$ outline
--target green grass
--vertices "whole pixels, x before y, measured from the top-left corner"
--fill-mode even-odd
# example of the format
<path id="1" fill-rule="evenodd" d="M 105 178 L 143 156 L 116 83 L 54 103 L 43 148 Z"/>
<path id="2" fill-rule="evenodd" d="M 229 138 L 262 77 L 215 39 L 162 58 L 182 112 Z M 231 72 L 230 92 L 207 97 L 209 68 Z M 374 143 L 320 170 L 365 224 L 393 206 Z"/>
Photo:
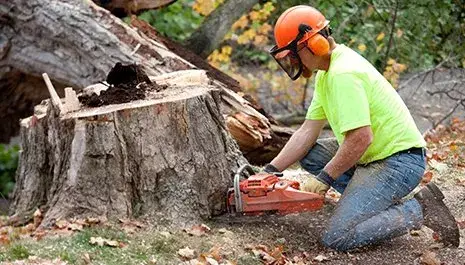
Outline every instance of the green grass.
<path id="1" fill-rule="evenodd" d="M 20 244 L 13 244 L 8 250 L 8 255 L 13 259 L 25 259 L 29 257 L 30 255 L 30 254 L 27 248 L 24 246 Z"/>
<path id="2" fill-rule="evenodd" d="M 50 259 L 59 258 L 71 264 L 84 264 L 84 255 L 88 254 L 93 264 L 115 264 L 119 265 L 128 264 L 148 264 L 149 260 L 153 258 L 157 260 L 157 264 L 178 264 L 179 260 L 176 257 L 177 250 L 181 248 L 181 241 L 174 236 L 170 237 L 163 236 L 156 233 L 143 233 L 129 237 L 124 232 L 110 228 L 100 228 L 89 228 L 68 237 L 50 238 L 45 238 L 39 241 L 34 241 L 30 239 L 24 239 L 16 241 L 8 246 L 0 247 L 0 261 L 10 261 L 28 258 L 30 256 L 37 256 L 41 258 Z M 125 247 L 119 248 L 115 248 L 107 246 L 98 246 L 90 244 L 90 237 L 99 237 L 124 243 Z"/>
<path id="3" fill-rule="evenodd" d="M 248 254 L 243 256 L 242 256 L 238 258 L 237 263 L 239 265 L 262 265 L 263 263 L 260 259 L 250 254 Z"/>

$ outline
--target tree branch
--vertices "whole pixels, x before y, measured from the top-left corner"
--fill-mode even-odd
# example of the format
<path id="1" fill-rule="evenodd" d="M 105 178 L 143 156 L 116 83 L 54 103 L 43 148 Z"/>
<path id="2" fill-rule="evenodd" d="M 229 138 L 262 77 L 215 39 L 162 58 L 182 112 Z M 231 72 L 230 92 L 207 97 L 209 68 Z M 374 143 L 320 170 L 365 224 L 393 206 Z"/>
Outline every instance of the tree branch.
<path id="1" fill-rule="evenodd" d="M 397 19 L 397 15 L 399 4 L 399 0 L 396 0 L 396 4 L 395 7 L 392 21 L 391 26 L 390 36 L 389 37 L 388 44 L 385 56 L 385 60 L 384 60 L 382 69 L 384 69 L 386 66 L 387 61 L 388 61 L 390 49 L 392 44 L 393 36 L 395 28 L 395 24 Z"/>
<path id="2" fill-rule="evenodd" d="M 435 128 L 440 124 L 446 120 L 448 118 L 454 113 L 458 106 L 463 105 L 465 101 L 465 99 L 461 100 L 458 100 L 455 106 L 444 116 L 439 120 L 437 122 L 433 123 L 432 127 Z"/>

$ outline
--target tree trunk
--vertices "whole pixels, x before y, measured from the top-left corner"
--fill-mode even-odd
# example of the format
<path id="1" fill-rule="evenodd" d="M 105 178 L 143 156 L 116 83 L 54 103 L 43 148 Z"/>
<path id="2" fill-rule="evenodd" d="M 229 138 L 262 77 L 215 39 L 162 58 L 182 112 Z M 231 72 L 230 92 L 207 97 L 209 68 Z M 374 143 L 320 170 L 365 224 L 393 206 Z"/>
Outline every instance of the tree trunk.
<path id="1" fill-rule="evenodd" d="M 202 24 L 200 28 L 196 30 L 186 43 L 187 47 L 203 58 L 207 58 L 219 45 L 228 31 L 231 29 L 232 24 L 236 21 L 246 12 L 250 10 L 253 6 L 259 2 L 258 0 L 227 0 L 210 14 Z"/>
<path id="2" fill-rule="evenodd" d="M 144 100 L 95 108 L 82 108 L 73 112 L 60 112 L 48 101 L 37 107 L 35 115 L 21 122 L 22 149 L 12 208 L 14 214 L 12 219 L 19 219 L 39 206 L 45 214 L 42 226 L 48 226 L 57 220 L 71 217 L 104 216 L 110 219 L 144 216 L 165 224 L 189 225 L 224 211 L 226 193 L 231 184 L 233 172 L 242 164 L 246 162 L 234 141 L 225 129 L 223 118 L 218 109 L 221 100 L 218 90 L 195 81 L 189 86 L 174 86 L 180 83 L 179 79 L 169 82 L 170 89 L 156 93 L 149 93 L 150 97 Z"/>

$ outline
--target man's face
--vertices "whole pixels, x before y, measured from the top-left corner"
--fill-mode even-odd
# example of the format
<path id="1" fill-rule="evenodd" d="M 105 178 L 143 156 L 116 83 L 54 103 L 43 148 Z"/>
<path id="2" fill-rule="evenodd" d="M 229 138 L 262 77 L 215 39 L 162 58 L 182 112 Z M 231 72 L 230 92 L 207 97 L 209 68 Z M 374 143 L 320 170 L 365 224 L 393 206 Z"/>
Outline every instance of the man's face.
<path id="1" fill-rule="evenodd" d="M 299 49 L 298 50 L 298 54 L 302 62 L 303 66 L 303 74 L 306 78 L 310 77 L 313 71 L 317 70 L 317 65 L 318 57 L 311 52 L 308 47 L 304 46 L 303 48 Z"/>

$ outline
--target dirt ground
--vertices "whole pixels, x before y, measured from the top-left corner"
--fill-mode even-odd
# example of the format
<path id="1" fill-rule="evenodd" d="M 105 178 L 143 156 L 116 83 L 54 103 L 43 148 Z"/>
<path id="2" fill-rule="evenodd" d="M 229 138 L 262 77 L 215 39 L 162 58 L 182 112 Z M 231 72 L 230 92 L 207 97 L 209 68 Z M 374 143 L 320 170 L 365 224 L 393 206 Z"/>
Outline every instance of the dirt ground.
<path id="1" fill-rule="evenodd" d="M 56 228 L 45 235 L 28 229 L 32 224 L 22 228 L 4 227 L 0 228 L 0 264 L 104 264 L 229 265 L 253 265 L 266 264 L 270 265 L 341 264 L 386 264 L 465 265 L 465 121 L 457 121 L 448 128 L 443 128 L 424 136 L 428 141 L 428 167 L 423 179 L 425 183 L 433 181 L 440 187 L 446 197 L 445 202 L 454 215 L 460 227 L 461 241 L 459 248 L 448 248 L 435 241 L 431 230 L 425 228 L 385 242 L 348 252 L 337 252 L 326 248 L 320 244 L 320 236 L 337 200 L 337 194 L 329 191 L 325 207 L 318 212 L 295 214 L 283 216 L 273 215 L 232 218 L 227 215 L 219 216 L 191 228 L 171 228 L 147 223 L 143 220 L 133 221 L 107 222 L 83 221 L 71 223 L 59 221 Z M 301 181 L 309 176 L 299 168 L 283 172 L 285 178 Z"/>
<path id="2" fill-rule="evenodd" d="M 304 252 L 313 263 L 318 263 L 314 258 L 320 255 L 327 258 L 323 262 L 327 264 L 426 264 L 430 265 L 437 264 L 465 264 L 465 230 L 461 230 L 461 243 L 459 248 L 445 248 L 440 244 L 434 241 L 431 230 L 425 228 L 375 246 L 371 246 L 346 253 L 336 252 L 326 248 L 319 243 L 319 239 L 325 225 L 334 207 L 328 204 L 320 212 L 281 216 L 271 216 L 264 218 L 252 218 L 246 223 L 232 223 L 224 222 L 227 229 L 233 231 L 237 240 L 248 242 L 253 241 L 257 244 L 270 243 L 277 245 L 284 242 L 287 250 L 285 254 L 291 261 L 294 256 L 302 257 Z M 446 203 L 450 208 L 457 220 L 465 220 L 465 187 L 455 185 L 455 177 L 463 176 L 463 172 L 448 172 L 435 181 L 444 192 L 446 197 Z M 435 253 L 437 262 L 421 262 L 427 256 L 433 255 L 430 253 Z M 218 222 L 215 226 L 222 226 Z"/>
<path id="3" fill-rule="evenodd" d="M 219 265 L 300 264 L 345 264 L 387 264 L 465 265 L 465 229 L 461 229 L 461 243 L 459 248 L 447 248 L 434 241 L 431 230 L 425 228 L 383 243 L 348 252 L 337 252 L 326 248 L 320 244 L 319 240 L 325 224 L 334 208 L 335 196 L 327 196 L 327 202 L 324 208 L 318 212 L 287 215 L 286 216 L 270 215 L 255 217 L 230 218 L 226 215 L 204 222 L 208 228 L 177 229 L 145 224 L 140 230 L 138 223 L 125 223 L 114 225 L 106 225 L 80 230 L 71 224 L 67 224 L 68 229 L 61 229 L 58 237 L 49 235 L 39 239 L 35 236 L 21 236 L 5 245 L 0 244 L 0 264 L 128 264 Z M 430 165 L 433 175 L 433 180 L 443 191 L 446 197 L 445 201 L 459 222 L 465 220 L 465 176 L 463 168 L 450 167 L 444 163 Z M 92 242 L 93 237 L 117 241 L 120 247 L 98 246 Z M 298 180 L 304 178 L 301 170 L 285 171 L 285 177 Z"/>

